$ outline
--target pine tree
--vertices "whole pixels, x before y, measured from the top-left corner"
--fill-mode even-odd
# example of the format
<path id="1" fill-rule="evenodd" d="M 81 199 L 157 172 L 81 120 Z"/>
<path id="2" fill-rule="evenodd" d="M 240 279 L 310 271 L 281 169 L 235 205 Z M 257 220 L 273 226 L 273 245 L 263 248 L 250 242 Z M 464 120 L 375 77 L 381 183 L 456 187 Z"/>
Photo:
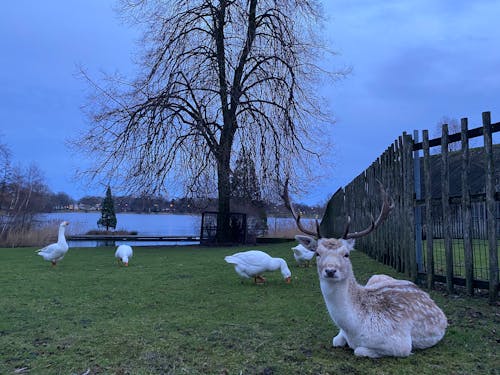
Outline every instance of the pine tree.
<path id="1" fill-rule="evenodd" d="M 232 196 L 234 198 L 240 199 L 248 204 L 254 204 L 261 201 L 261 196 L 256 173 L 254 160 L 242 150 L 239 154 L 231 180 Z"/>
<path id="2" fill-rule="evenodd" d="M 243 149 L 241 149 L 235 164 L 235 168 L 231 177 L 231 182 L 232 198 L 236 199 L 240 205 L 244 206 L 252 212 L 254 217 L 253 229 L 261 230 L 267 228 L 267 214 L 261 196 L 261 192 L 259 182 L 257 176 L 254 159 Z"/>
<path id="3" fill-rule="evenodd" d="M 117 220 L 114 207 L 114 200 L 113 200 L 110 187 L 108 186 L 106 193 L 106 197 L 104 199 L 102 203 L 101 212 L 101 218 L 97 222 L 98 226 L 106 227 L 107 232 L 111 228 L 115 229 L 117 224 Z"/>

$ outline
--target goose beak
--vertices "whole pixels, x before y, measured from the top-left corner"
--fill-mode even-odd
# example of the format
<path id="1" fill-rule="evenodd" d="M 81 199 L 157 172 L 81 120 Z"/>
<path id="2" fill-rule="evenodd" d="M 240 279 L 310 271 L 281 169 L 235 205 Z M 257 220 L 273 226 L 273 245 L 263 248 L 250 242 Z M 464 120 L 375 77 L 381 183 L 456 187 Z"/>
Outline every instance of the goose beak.
<path id="1" fill-rule="evenodd" d="M 291 277 L 287 277 L 285 280 L 286 283 L 289 284 L 291 283 Z"/>

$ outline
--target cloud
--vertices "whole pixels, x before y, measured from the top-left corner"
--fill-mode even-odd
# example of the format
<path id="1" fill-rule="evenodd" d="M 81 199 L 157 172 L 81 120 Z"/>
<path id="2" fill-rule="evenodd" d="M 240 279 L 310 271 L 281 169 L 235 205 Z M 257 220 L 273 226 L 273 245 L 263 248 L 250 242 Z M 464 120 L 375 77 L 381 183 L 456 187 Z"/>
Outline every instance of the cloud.
<path id="1" fill-rule="evenodd" d="M 356 95 L 357 100 L 366 100 L 380 102 L 391 102 L 393 106 L 411 103 L 416 106 L 428 106 L 443 101 L 468 97 L 472 100 L 485 91 L 495 91 L 500 87 L 500 49 L 494 47 L 500 45 L 500 28 L 496 27 L 495 15 L 500 14 L 500 3 L 491 1 L 470 1 L 439 2 L 429 0 L 420 2 L 410 1 L 360 2 L 343 1 L 331 3 L 327 8 L 334 15 L 329 30 L 340 46 L 341 56 L 337 59 L 346 61 L 353 66 L 353 73 L 347 80 L 348 92 Z"/>

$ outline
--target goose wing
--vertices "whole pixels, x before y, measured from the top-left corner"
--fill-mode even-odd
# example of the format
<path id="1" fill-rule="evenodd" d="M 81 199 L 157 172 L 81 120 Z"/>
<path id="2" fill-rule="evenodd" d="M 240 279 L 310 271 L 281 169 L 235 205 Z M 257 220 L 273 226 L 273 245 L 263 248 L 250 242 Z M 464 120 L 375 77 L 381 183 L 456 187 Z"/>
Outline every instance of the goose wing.
<path id="1" fill-rule="evenodd" d="M 49 245 L 37 251 L 40 256 L 47 260 L 57 260 L 62 258 L 65 254 L 68 248 L 67 247 L 57 243 L 56 243 Z"/>

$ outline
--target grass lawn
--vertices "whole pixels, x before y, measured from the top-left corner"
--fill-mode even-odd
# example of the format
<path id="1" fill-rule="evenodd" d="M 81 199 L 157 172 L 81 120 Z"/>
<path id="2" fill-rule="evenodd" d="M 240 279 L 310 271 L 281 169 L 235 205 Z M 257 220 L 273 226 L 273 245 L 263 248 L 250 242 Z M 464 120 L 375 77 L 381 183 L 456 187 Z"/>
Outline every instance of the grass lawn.
<path id="1" fill-rule="evenodd" d="M 488 241 L 475 239 L 472 240 L 473 260 L 474 278 L 480 280 L 489 281 L 489 254 Z M 454 265 L 454 275 L 458 277 L 465 277 L 464 243 L 462 239 L 452 239 L 452 246 Z M 446 264 L 445 245 L 443 239 L 434 239 L 433 242 L 435 274 L 442 275 L 446 275 Z M 423 253 L 424 261 L 426 261 L 427 257 L 426 241 L 424 239 L 423 244 Z M 498 259 L 500 259 L 500 241 L 498 241 L 497 252 L 498 250 Z"/>
<path id="2" fill-rule="evenodd" d="M 349 348 L 331 348 L 332 337 L 338 333 L 327 313 L 320 291 L 315 267 L 299 268 L 295 267 L 290 244 L 258 245 L 271 255 L 286 258 L 292 272 L 292 284 L 285 284 L 279 272 L 266 274 L 268 281 L 265 285 L 254 285 L 252 280 L 240 281 L 232 267 L 224 262 L 223 256 L 250 248 L 207 248 L 189 247 L 135 248 L 129 267 L 118 267 L 114 258 L 114 248 L 72 248 L 56 268 L 35 254 L 32 248 L 0 249 L 0 288 L 0 373 L 59 374 L 375 374 L 499 374 L 500 316 L 498 306 L 489 306 L 485 297 L 447 296 L 434 290 L 431 294 L 447 315 L 450 325 L 444 339 L 436 346 L 403 359 L 387 358 L 375 360 L 355 357 Z M 364 283 L 371 274 L 384 273 L 399 277 L 391 268 L 381 265 L 359 252 L 353 252 L 352 260 L 358 281 Z"/>

